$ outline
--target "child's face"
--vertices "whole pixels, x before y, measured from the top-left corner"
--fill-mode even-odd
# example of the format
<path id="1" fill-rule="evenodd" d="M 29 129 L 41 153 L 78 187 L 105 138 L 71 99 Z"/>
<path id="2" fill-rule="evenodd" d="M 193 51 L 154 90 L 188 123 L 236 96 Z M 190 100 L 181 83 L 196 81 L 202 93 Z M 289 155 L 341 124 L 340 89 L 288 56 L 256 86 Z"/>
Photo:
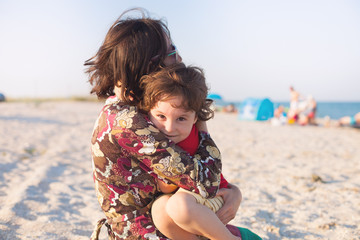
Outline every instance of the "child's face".
<path id="1" fill-rule="evenodd" d="M 161 132 L 166 135 L 166 137 L 176 143 L 180 142 L 188 137 L 192 129 L 193 124 L 197 121 L 196 112 L 191 110 L 189 111 L 182 108 L 176 108 L 172 106 L 180 106 L 182 102 L 182 97 L 175 97 L 164 101 L 159 101 L 155 107 L 151 109 L 149 113 L 150 119 Z"/>

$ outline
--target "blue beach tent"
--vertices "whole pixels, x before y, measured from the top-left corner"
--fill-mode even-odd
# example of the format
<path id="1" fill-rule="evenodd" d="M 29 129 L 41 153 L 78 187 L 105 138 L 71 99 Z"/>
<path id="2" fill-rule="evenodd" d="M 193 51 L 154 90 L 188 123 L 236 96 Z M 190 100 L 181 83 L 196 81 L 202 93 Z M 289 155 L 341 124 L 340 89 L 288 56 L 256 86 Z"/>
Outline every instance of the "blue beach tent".
<path id="1" fill-rule="evenodd" d="M 242 103 L 240 107 L 239 116 L 238 116 L 240 120 L 253 120 L 264 121 L 269 119 L 273 117 L 274 109 L 274 108 L 273 104 L 271 100 L 267 98 L 260 99 L 252 98 L 246 98 Z"/>
<path id="2" fill-rule="evenodd" d="M 5 97 L 4 94 L 0 93 L 0 102 L 3 101 L 5 101 Z"/>

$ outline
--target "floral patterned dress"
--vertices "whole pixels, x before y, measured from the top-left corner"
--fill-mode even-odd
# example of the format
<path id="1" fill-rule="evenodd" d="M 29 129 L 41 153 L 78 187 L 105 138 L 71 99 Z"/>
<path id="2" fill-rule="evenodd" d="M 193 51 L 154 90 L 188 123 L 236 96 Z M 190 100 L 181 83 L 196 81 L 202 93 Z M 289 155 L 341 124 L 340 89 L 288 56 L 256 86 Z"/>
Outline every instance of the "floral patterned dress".
<path id="1" fill-rule="evenodd" d="M 172 183 L 186 189 L 200 194 L 204 197 L 210 198 L 215 196 L 219 186 L 221 169 L 220 153 L 214 142 L 207 133 L 201 131 L 199 148 L 193 157 L 165 137 L 151 122 L 146 115 L 139 112 L 136 107 L 124 104 L 115 97 L 109 97 L 106 102 L 95 124 L 92 139 L 92 156 L 93 172 L 97 197 L 106 218 L 100 220 L 91 238 L 97 240 L 100 229 L 103 224 L 107 226 L 110 239 L 168 239 L 155 228 L 152 221 L 150 208 L 153 202 L 161 193 L 157 186 L 156 179 L 160 179 L 168 183 Z"/>

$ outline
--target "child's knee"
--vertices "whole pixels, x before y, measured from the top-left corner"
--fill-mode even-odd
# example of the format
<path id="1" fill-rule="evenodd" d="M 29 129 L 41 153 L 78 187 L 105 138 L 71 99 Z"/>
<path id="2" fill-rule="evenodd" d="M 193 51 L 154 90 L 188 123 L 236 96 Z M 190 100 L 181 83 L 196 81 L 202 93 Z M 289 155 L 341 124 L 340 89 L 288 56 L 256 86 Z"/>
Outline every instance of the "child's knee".
<path id="1" fill-rule="evenodd" d="M 189 194 L 182 192 L 178 192 L 171 196 L 170 198 L 167 202 L 166 207 L 166 211 L 167 213 L 173 220 L 178 221 L 187 221 L 192 218 L 191 215 L 194 214 L 196 202 L 195 198 Z"/>
<path id="2" fill-rule="evenodd" d="M 165 225 L 167 224 L 165 220 L 168 219 L 168 216 L 165 209 L 164 210 L 164 206 L 166 206 L 169 199 L 169 195 L 163 195 L 154 201 L 154 202 L 151 209 L 151 213 L 153 221 L 158 228 L 159 228 L 160 225 Z"/>

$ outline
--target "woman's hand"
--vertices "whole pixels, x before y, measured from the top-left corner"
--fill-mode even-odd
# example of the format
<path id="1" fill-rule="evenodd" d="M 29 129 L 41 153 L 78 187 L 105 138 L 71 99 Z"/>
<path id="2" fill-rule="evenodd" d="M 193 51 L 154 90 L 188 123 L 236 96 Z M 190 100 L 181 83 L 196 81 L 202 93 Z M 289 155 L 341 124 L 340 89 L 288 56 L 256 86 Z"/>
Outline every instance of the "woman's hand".
<path id="1" fill-rule="evenodd" d="M 235 185 L 228 183 L 229 188 L 223 188 L 218 190 L 217 196 L 221 196 L 224 200 L 224 204 L 223 207 L 218 210 L 216 214 L 221 221 L 225 224 L 226 224 L 235 218 L 238 209 L 242 200 L 242 196 L 241 192 L 238 187 L 237 188 Z"/>

